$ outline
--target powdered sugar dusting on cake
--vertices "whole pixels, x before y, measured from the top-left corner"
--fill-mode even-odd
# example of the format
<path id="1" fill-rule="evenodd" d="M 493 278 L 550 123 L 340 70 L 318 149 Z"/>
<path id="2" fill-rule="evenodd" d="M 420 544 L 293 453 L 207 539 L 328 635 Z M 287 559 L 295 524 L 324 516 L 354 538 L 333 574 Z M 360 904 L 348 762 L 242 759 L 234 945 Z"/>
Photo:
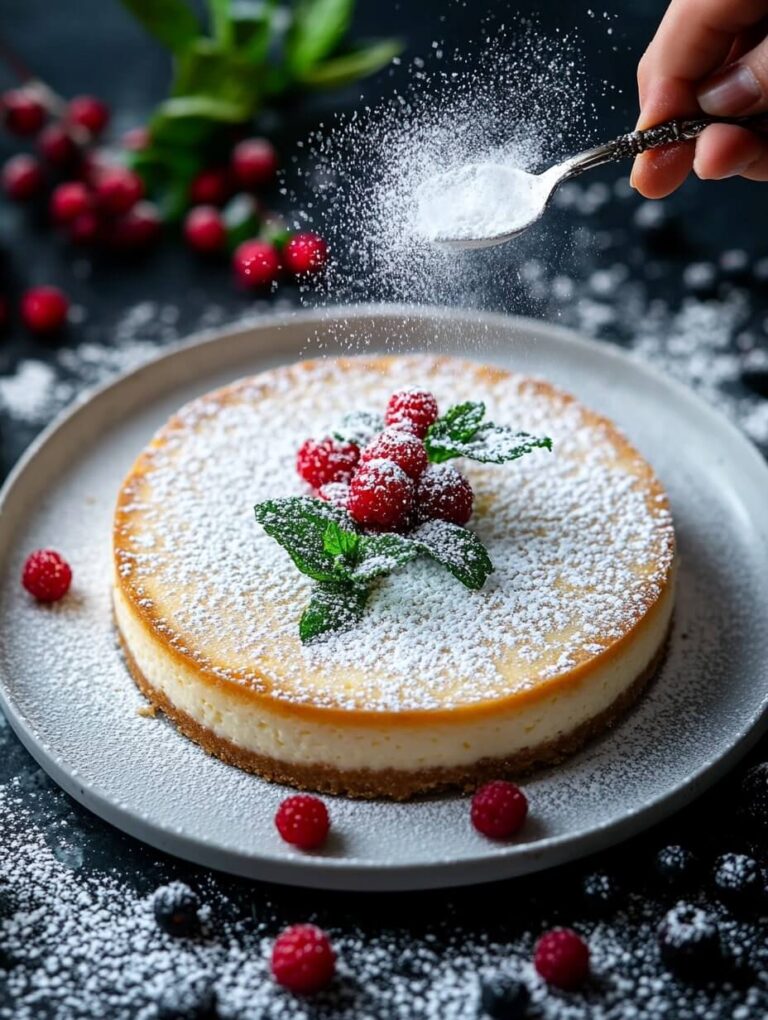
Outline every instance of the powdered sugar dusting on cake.
<path id="1" fill-rule="evenodd" d="M 117 567 L 137 602 L 152 610 L 170 641 L 208 668 L 288 700 L 380 710 L 425 709 L 486 701 L 567 671 L 611 644 L 640 619 L 666 582 L 673 549 L 671 517 L 643 462 L 614 443 L 611 430 L 570 400 L 520 378 L 469 370 L 465 362 L 414 356 L 392 360 L 386 371 L 342 372 L 334 361 L 278 370 L 201 399 L 183 409 L 147 457 L 143 483 L 134 484 L 122 499 L 125 523 Z M 443 408 L 466 399 L 484 399 L 490 419 L 554 438 L 554 453 L 540 452 L 507 466 L 463 465 L 476 493 L 476 509 L 470 524 L 488 549 L 495 568 L 483 591 L 471 592 L 433 563 L 419 560 L 378 583 L 365 615 L 355 629 L 303 647 L 298 638 L 298 619 L 312 585 L 254 521 L 252 505 L 265 499 L 306 492 L 294 466 L 297 448 L 308 435 L 320 437 L 348 411 L 382 411 L 391 392 L 407 383 L 430 386 Z M 344 674 L 345 683 L 327 682 Z"/>

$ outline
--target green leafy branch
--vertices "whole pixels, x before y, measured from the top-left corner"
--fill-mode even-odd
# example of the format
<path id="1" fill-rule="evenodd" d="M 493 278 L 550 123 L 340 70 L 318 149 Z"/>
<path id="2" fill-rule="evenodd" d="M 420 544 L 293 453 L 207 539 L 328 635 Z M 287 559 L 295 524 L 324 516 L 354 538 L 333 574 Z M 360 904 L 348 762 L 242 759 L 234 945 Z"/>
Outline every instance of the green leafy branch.
<path id="1" fill-rule="evenodd" d="M 451 408 L 431 426 L 425 439 L 425 445 L 430 463 L 441 463 L 453 458 L 462 457 L 485 463 L 501 463 L 517 459 L 537 448 L 552 449 L 552 440 L 547 437 L 538 437 L 484 420 L 486 408 L 482 402 L 465 402 Z"/>
<path id="2" fill-rule="evenodd" d="M 407 535 L 393 533 L 361 534 L 346 511 L 319 500 L 306 497 L 288 497 L 262 502 L 255 507 L 256 518 L 267 533 L 286 549 L 298 569 L 317 582 L 310 601 L 302 615 L 299 626 L 300 639 L 305 643 L 325 633 L 354 626 L 362 616 L 374 582 L 420 556 L 425 556 L 440 564 L 469 589 L 481 589 L 493 568 L 488 553 L 476 535 L 466 529 L 444 521 L 429 521 Z"/>
<path id="3" fill-rule="evenodd" d="M 202 24 L 188 0 L 121 0 L 147 31 L 172 53 L 175 71 L 169 97 L 157 107 L 149 123 L 150 145 L 133 155 L 134 167 L 143 176 L 149 189 L 160 196 L 167 217 L 176 219 L 183 211 L 191 181 L 234 127 L 249 123 L 266 105 L 287 94 L 308 89 L 327 89 L 345 86 L 386 66 L 402 50 L 402 42 L 392 38 L 352 43 L 348 37 L 356 0 L 294 0 L 287 7 L 272 0 L 207 0 L 207 27 Z"/>

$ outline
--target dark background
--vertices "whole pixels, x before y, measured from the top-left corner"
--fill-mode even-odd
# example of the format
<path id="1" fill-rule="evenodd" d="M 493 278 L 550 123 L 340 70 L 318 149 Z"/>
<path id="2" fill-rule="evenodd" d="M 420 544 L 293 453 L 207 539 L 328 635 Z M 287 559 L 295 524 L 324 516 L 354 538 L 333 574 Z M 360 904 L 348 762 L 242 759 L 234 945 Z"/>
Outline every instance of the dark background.
<path id="1" fill-rule="evenodd" d="M 597 868 L 606 870 L 624 891 L 610 917 L 615 939 L 626 949 L 627 1001 L 611 1003 L 611 1017 L 632 1016 L 633 981 L 641 970 L 649 980 L 659 978 L 660 1000 L 639 1015 L 730 1017 L 742 991 L 717 985 L 704 991 L 667 979 L 627 898 L 641 896 L 659 918 L 672 898 L 653 877 L 652 858 L 659 847 L 679 840 L 695 850 L 703 865 L 694 896 L 722 913 L 708 892 L 708 864 L 720 850 L 746 850 L 763 855 L 763 846 L 737 810 L 743 766 L 712 793 L 662 827 L 594 860 L 561 869 L 555 874 L 468 891 L 405 896 L 369 897 L 282 890 L 215 876 L 213 881 L 248 912 L 268 911 L 274 928 L 307 916 L 340 932 L 359 932 L 362 940 L 384 929 L 393 932 L 393 945 L 414 946 L 429 932 L 441 940 L 465 939 L 469 947 L 484 933 L 509 943 L 512 956 L 525 939 L 557 921 L 590 931 L 595 919 L 581 892 L 583 877 Z M 74 274 L 67 250 L 56 242 L 44 224 L 4 202 L 0 206 L 0 235 L 6 258 L 6 287 L 12 296 L 33 283 L 58 283 L 85 312 L 85 320 L 56 341 L 34 340 L 15 323 L 0 339 L 0 375 L 8 374 L 20 358 L 51 358 L 61 345 L 75 345 L 88 338 L 105 345 L 125 310 L 145 300 L 176 305 L 181 313 L 173 331 L 179 338 L 199 327 L 212 303 L 230 320 L 257 307 L 229 285 L 227 267 L 196 263 L 179 243 L 167 242 L 140 264 L 97 260 L 88 279 Z M 96 92 L 112 106 L 119 129 L 141 123 L 166 86 L 169 73 L 166 57 L 114 0 L 1 0 L 0 36 L 63 95 Z M 715 185 L 693 181 L 669 204 L 664 230 L 650 238 L 631 224 L 616 234 L 611 251 L 571 249 L 567 271 L 576 279 L 623 257 L 653 294 L 672 304 L 683 297 L 682 270 L 690 259 L 715 260 L 725 248 L 745 249 L 753 259 L 766 254 L 766 187 L 735 180 Z M 603 19 L 590 17 L 582 6 L 552 2 L 515 4 L 522 13 L 536 13 L 544 30 L 580 28 L 596 87 L 604 79 L 616 87 L 618 98 L 598 100 L 601 136 L 609 137 L 633 126 L 636 115 L 634 77 L 636 62 L 663 11 L 664 3 L 636 0 L 612 6 L 614 33 L 608 38 Z M 53 787 L 6 728 L 0 728 L 0 782 L 19 776 L 28 792 L 26 805 L 44 821 L 53 813 L 65 814 L 86 836 L 85 876 L 110 865 L 141 893 L 171 876 L 201 884 L 201 871 L 157 854 L 94 819 Z M 458 43 L 476 34 L 485 13 L 504 14 L 507 6 L 486 1 L 460 5 L 431 0 L 393 4 L 360 0 L 356 28 L 359 35 L 398 34 L 408 40 L 410 55 L 427 51 L 435 37 Z M 388 94 L 399 77 L 397 70 L 334 97 L 310 100 L 277 130 L 283 152 L 289 152 L 325 112 Z M 33 436 L 34 428 L 6 417 L 0 420 L 0 474 L 5 474 Z M 558 1006 L 558 999 L 546 1006 L 546 1016 L 586 1017 L 601 1004 L 599 986 Z M 754 998 L 746 1016 L 766 1016 L 766 978 L 757 952 L 740 982 L 752 986 Z M 752 919 L 738 922 L 737 943 L 761 945 L 768 927 Z M 760 329 L 766 302 L 758 287 L 751 295 L 753 323 Z M 611 205 L 596 213 L 596 226 L 613 227 L 619 214 Z M 414 975 L 414 1005 L 397 1015 L 419 1015 L 415 1002 L 429 975 Z M 547 315 L 550 304 L 527 297 L 524 310 Z M 8 138 L 0 139 L 1 158 L 14 151 Z M 606 337 L 622 342 L 628 338 L 608 328 Z M 395 952 L 389 964 L 395 971 L 404 964 Z M 618 171 L 605 171 L 605 180 L 616 178 Z M 765 745 L 750 760 L 765 757 Z M 371 1005 L 364 1016 L 378 1015 Z"/>

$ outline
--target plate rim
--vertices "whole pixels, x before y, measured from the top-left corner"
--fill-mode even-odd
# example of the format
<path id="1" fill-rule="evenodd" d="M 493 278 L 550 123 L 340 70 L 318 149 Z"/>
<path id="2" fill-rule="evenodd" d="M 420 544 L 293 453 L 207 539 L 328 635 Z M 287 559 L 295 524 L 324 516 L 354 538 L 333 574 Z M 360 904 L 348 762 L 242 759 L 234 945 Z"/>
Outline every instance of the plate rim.
<path id="1" fill-rule="evenodd" d="M 658 822 L 701 793 L 725 773 L 755 744 L 768 726 L 766 703 L 726 748 L 677 785 L 618 816 L 583 831 L 546 837 L 533 844 L 511 843 L 457 860 L 437 857 L 429 862 L 372 861 L 260 851 L 249 854 L 141 815 L 132 807 L 117 803 L 97 784 L 84 782 L 58 758 L 55 750 L 41 743 L 30 720 L 16 707 L 4 677 L 0 672 L 0 706 L 14 732 L 38 764 L 75 800 L 119 829 L 159 850 L 205 866 L 249 878 L 313 888 L 380 891 L 438 888 L 488 882 L 561 864 L 615 844 Z M 93 402 L 159 364 L 226 340 L 247 342 L 251 334 L 304 324 L 321 325 L 324 321 L 399 318 L 484 324 L 530 336 L 537 334 L 631 368 L 656 387 L 661 386 L 737 444 L 768 490 L 768 464 L 752 441 L 728 419 L 682 383 L 665 376 L 611 342 L 588 339 L 574 330 L 540 319 L 463 309 L 386 303 L 271 312 L 216 329 L 198 332 L 161 350 L 150 359 L 84 391 L 33 439 L 14 465 L 0 491 L 0 521 L 17 484 L 52 437 L 82 414 L 87 414 Z M 0 558 L 10 548 L 13 531 L 0 541 Z"/>

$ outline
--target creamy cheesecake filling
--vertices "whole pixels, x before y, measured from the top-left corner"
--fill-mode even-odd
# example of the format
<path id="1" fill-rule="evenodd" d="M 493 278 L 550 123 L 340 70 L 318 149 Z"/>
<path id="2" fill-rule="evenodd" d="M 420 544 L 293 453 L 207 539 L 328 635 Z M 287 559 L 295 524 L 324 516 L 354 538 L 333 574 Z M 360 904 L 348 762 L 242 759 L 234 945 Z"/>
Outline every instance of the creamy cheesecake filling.
<path id="1" fill-rule="evenodd" d="M 124 642 L 146 682 L 177 709 L 213 735 L 251 753 L 291 765 L 326 766 L 343 772 L 362 769 L 416 771 L 425 769 L 467 767 L 486 758 L 503 758 L 562 739 L 611 707 L 649 667 L 657 655 L 668 633 L 674 602 L 674 575 L 663 595 L 618 647 L 595 661 L 587 673 L 564 684 L 542 681 L 534 697 L 499 703 L 498 711 L 473 717 L 460 711 L 452 721 L 430 720 L 428 711 L 400 717 L 395 713 L 382 714 L 381 721 L 352 712 L 341 726 L 336 715 L 318 710 L 310 722 L 288 702 L 269 703 L 269 698 L 250 694 L 232 681 L 211 679 L 173 653 L 157 638 L 117 585 L 114 591 L 115 618 Z"/>

